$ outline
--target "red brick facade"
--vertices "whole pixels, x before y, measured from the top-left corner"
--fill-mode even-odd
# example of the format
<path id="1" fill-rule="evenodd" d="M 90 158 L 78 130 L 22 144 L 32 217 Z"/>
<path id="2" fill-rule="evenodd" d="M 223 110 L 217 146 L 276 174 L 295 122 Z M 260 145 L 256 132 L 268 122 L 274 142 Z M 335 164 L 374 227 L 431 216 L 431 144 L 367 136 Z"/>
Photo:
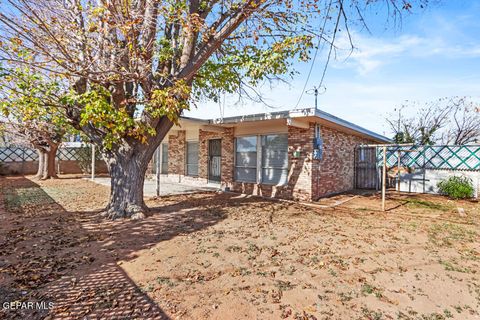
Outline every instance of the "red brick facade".
<path id="1" fill-rule="evenodd" d="M 312 168 L 314 163 L 312 159 L 314 131 L 315 124 L 311 122 L 308 129 L 299 128 L 291 126 L 288 127 L 289 172 L 288 186 L 293 199 L 307 201 L 311 200 L 312 194 Z M 301 156 L 294 158 L 292 154 L 296 151 L 299 151 Z"/>
<path id="2" fill-rule="evenodd" d="M 312 199 L 315 200 L 323 196 L 350 190 L 354 188 L 354 152 L 355 146 L 362 144 L 370 144 L 375 142 L 355 135 L 345 133 L 340 131 L 323 126 L 321 126 L 321 135 L 323 142 L 323 159 L 316 162 L 318 167 L 313 168 L 314 176 L 312 183 Z"/>
<path id="3" fill-rule="evenodd" d="M 311 123 L 308 129 L 300 128 L 292 126 L 288 126 L 288 156 L 289 170 L 287 184 L 284 186 L 278 186 L 262 184 L 233 182 L 234 187 L 233 191 L 270 197 L 308 201 L 312 200 L 312 166 L 315 164 L 312 161 L 313 145 L 314 129 L 315 125 Z M 296 158 L 293 157 L 293 151 L 299 151 L 300 155 Z"/>
<path id="4" fill-rule="evenodd" d="M 213 139 L 221 139 L 222 148 L 221 173 L 221 187 L 237 192 L 271 197 L 309 201 L 316 200 L 320 197 L 353 189 L 354 173 L 354 147 L 360 144 L 374 143 L 371 140 L 323 126 L 321 126 L 321 135 L 323 142 L 323 160 L 313 160 L 313 142 L 315 135 L 315 123 L 310 123 L 308 128 L 300 128 L 288 125 L 288 160 L 289 166 L 288 181 L 286 185 L 280 186 L 252 183 L 234 182 L 234 165 L 235 149 L 234 128 L 223 128 L 223 131 L 215 132 L 198 129 L 199 153 L 198 177 L 184 177 L 185 171 L 186 131 L 182 130 L 174 131 L 168 138 L 169 160 L 168 169 L 169 175 L 183 177 L 180 181 L 196 182 L 205 184 L 208 180 L 208 140 Z M 300 153 L 294 157 L 295 150 Z"/>
<path id="5" fill-rule="evenodd" d="M 186 141 L 186 134 L 185 130 L 179 130 L 173 135 L 169 135 L 168 140 L 168 151 L 169 155 L 168 160 L 168 170 L 169 174 L 181 175 L 185 175 L 185 163 Z"/>

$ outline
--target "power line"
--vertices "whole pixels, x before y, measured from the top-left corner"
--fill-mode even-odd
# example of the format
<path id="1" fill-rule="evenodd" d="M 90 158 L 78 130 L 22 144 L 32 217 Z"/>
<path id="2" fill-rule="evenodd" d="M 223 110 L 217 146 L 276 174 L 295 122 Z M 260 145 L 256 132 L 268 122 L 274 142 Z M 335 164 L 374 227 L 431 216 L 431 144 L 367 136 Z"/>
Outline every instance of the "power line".
<path id="1" fill-rule="evenodd" d="M 338 27 L 339 25 L 342 12 L 343 8 L 341 7 L 340 7 L 335 26 L 334 32 L 331 43 L 327 59 L 323 70 L 321 79 L 319 84 L 318 87 L 321 87 L 323 83 L 326 73 L 327 69 L 331 56 L 331 55 L 336 37 L 338 31 Z M 340 5 L 342 5 L 341 2 Z"/>
<path id="2" fill-rule="evenodd" d="M 332 3 L 332 0 L 329 3 L 324 20 L 322 28 L 317 45 L 307 77 L 299 98 L 295 107 L 295 109 L 299 107 L 298 106 L 302 98 L 307 86 L 314 66 L 316 58 L 317 57 L 321 42 L 323 38 L 324 32 L 328 18 L 328 14 L 329 14 Z M 325 43 L 322 43 L 322 48 L 324 47 Z M 333 46 L 333 42 L 332 45 L 330 46 Z"/>

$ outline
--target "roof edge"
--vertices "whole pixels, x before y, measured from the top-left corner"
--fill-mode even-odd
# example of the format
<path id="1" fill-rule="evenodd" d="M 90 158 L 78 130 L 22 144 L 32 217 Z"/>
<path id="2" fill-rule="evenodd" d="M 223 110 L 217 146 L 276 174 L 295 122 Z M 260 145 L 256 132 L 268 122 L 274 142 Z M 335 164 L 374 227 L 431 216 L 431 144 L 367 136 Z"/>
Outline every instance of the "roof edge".
<path id="1" fill-rule="evenodd" d="M 326 112 L 317 109 L 315 112 L 315 116 L 339 125 L 357 132 L 375 139 L 376 140 L 380 141 L 391 144 L 392 140 L 384 136 L 367 129 L 348 121 L 335 116 Z"/>
<path id="2" fill-rule="evenodd" d="M 295 109 L 291 110 L 252 114 L 246 115 L 212 119 L 208 120 L 204 120 L 184 117 L 183 118 L 191 120 L 205 121 L 209 124 L 214 125 L 219 125 L 240 123 L 247 122 L 281 119 L 308 117 L 316 117 L 322 119 L 358 133 L 365 136 L 372 138 L 373 140 L 385 143 L 391 143 L 392 140 L 384 136 L 333 115 L 324 111 L 319 110 L 315 108 L 304 108 L 302 109 Z"/>
<path id="3" fill-rule="evenodd" d="M 209 120 L 211 124 L 229 124 L 245 122 L 256 121 L 272 120 L 279 119 L 285 119 L 289 117 L 300 117 L 315 116 L 315 108 L 306 108 L 304 109 L 296 109 L 289 111 L 290 110 L 264 113 L 251 114 L 238 116 L 229 117 L 221 118 L 217 118 Z"/>
<path id="4" fill-rule="evenodd" d="M 210 120 L 206 119 L 202 119 L 190 117 L 180 116 L 179 120 L 184 120 L 190 122 L 195 122 L 201 124 L 210 124 Z"/>

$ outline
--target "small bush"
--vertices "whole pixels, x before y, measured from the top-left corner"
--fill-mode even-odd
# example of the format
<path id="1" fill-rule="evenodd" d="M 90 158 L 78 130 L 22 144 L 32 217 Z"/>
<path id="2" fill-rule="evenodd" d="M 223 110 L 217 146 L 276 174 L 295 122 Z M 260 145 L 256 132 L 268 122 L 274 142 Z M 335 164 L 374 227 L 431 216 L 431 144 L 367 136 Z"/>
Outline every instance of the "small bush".
<path id="1" fill-rule="evenodd" d="M 471 179 L 465 176 L 453 176 L 438 183 L 437 186 L 439 189 L 440 193 L 448 196 L 454 199 L 461 199 L 472 198 L 474 194 L 474 190 L 473 183 Z"/>

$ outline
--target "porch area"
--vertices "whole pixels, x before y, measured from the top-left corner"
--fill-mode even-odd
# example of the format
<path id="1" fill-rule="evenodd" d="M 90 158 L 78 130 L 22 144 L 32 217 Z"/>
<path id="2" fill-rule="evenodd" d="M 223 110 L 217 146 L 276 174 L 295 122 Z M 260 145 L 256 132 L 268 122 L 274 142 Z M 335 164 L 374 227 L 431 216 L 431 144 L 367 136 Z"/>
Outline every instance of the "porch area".
<path id="1" fill-rule="evenodd" d="M 200 186 L 193 184 L 181 183 L 175 182 L 170 179 L 165 175 L 161 175 L 160 180 L 160 196 L 187 194 L 200 192 L 211 191 L 215 191 L 219 190 L 220 185 L 210 184 L 206 186 Z M 153 179 L 146 179 L 144 185 L 144 196 L 148 197 L 152 197 L 156 196 L 156 181 Z M 98 184 L 110 187 L 111 183 L 110 177 L 96 177 L 93 181 Z"/>

